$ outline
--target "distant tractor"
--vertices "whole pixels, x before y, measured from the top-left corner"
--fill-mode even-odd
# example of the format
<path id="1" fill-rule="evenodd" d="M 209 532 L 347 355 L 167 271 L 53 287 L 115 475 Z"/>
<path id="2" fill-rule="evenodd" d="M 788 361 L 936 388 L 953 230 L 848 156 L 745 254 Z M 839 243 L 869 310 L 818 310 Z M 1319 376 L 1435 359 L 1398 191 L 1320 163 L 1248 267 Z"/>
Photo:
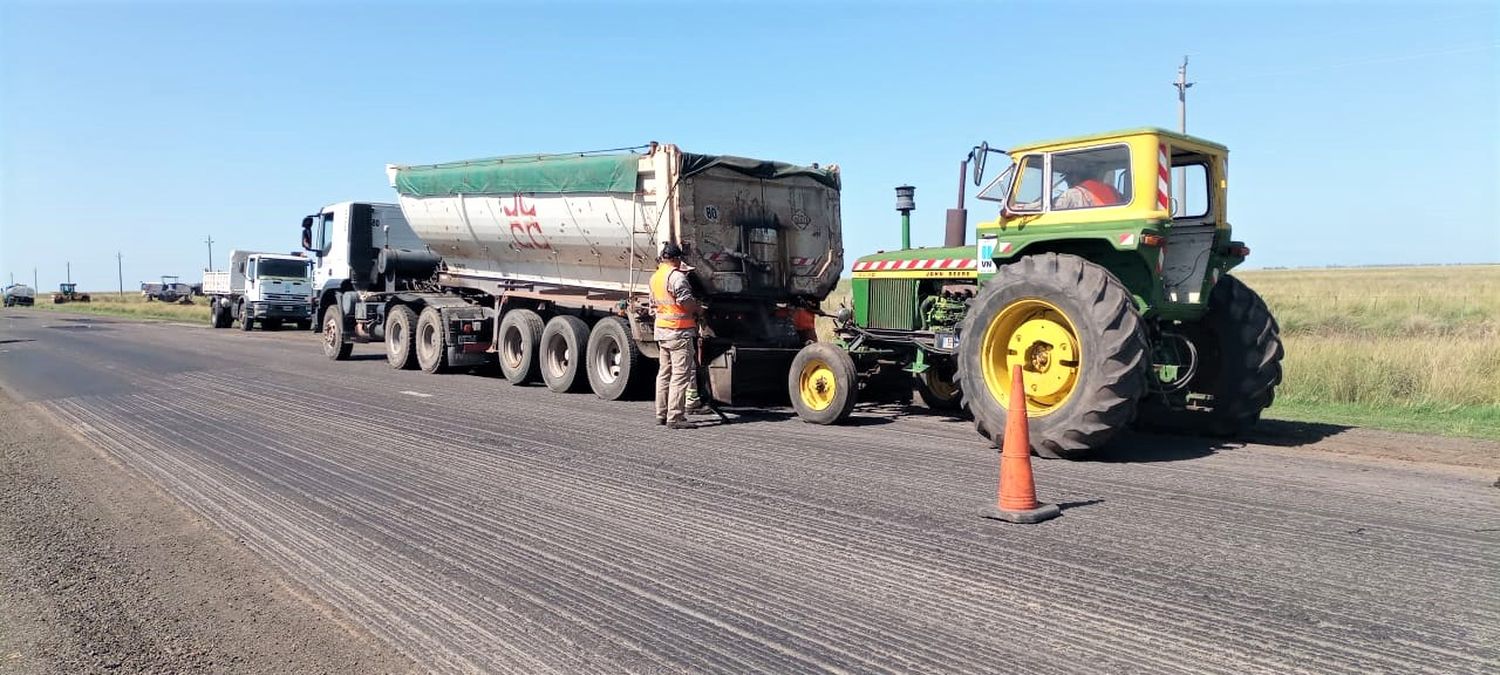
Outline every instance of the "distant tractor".
<path id="1" fill-rule="evenodd" d="M 61 304 L 71 302 L 91 302 L 90 296 L 85 293 L 81 293 L 76 290 L 77 283 L 59 283 L 59 292 L 53 294 L 52 299 L 54 304 Z"/>
<path id="2" fill-rule="evenodd" d="M 1004 434 L 1011 368 L 1022 368 L 1033 452 L 1048 458 L 1087 458 L 1132 423 L 1152 429 L 1233 436 L 1256 422 L 1280 383 L 1283 351 L 1276 322 L 1258 294 L 1226 272 L 1244 261 L 1250 249 L 1232 238 L 1226 215 L 1226 147 L 1205 140 L 1158 129 L 1137 129 L 1027 145 L 1003 152 L 980 145 L 962 162 L 958 209 L 949 210 L 944 248 L 910 248 L 909 213 L 915 208 L 912 187 L 898 188 L 898 210 L 903 214 L 903 249 L 860 257 L 853 265 L 852 305 L 838 312 L 835 342 L 811 344 L 798 355 L 788 382 L 797 414 L 809 422 L 832 424 L 846 418 L 858 397 L 875 397 L 888 387 L 916 388 L 930 408 L 969 411 L 980 434 L 993 440 Z M 1000 203 L 999 218 L 977 225 L 977 245 L 967 246 L 963 188 L 971 167 L 979 198 Z M 985 186 L 984 163 L 991 153 L 1009 155 L 1011 166 Z"/>

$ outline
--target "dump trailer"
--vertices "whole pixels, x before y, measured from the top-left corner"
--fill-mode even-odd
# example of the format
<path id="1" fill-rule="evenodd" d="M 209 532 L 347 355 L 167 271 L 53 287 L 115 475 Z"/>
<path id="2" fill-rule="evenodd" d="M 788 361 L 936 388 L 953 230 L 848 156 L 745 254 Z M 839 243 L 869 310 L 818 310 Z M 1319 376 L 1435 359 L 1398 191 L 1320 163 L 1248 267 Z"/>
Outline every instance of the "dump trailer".
<path id="1" fill-rule="evenodd" d="M 815 339 L 812 317 L 843 271 L 838 167 L 802 166 L 736 157 L 689 153 L 669 144 L 652 144 L 637 151 L 508 157 L 442 164 L 386 168 L 400 206 L 343 202 L 303 219 L 303 244 L 318 257 L 318 270 L 347 265 L 348 275 L 338 288 L 324 288 L 317 302 L 326 356 L 347 359 L 354 344 L 383 341 L 390 366 L 433 372 L 495 363 L 513 384 L 540 380 L 555 392 L 586 390 L 611 401 L 647 391 L 657 355 L 648 287 L 660 247 L 671 241 L 684 250 L 692 281 L 705 305 L 701 356 L 709 395 L 723 404 L 745 403 L 761 397 L 783 398 L 787 368 L 801 345 Z M 401 241 L 408 229 L 418 241 Z"/>
<path id="2" fill-rule="evenodd" d="M 229 253 L 229 265 L 225 271 L 205 270 L 202 283 L 203 292 L 209 299 L 211 324 L 215 328 L 228 328 L 238 319 L 242 330 L 251 330 L 258 321 L 264 330 L 277 330 L 286 322 L 294 323 L 306 331 L 312 325 L 310 273 L 310 261 L 305 256 L 233 250 Z"/>
<path id="3" fill-rule="evenodd" d="M 1228 218 L 1227 148 L 1210 140 L 1146 127 L 1022 145 L 1001 152 L 981 143 L 961 162 L 958 207 L 947 211 L 947 237 L 943 247 L 912 248 L 909 231 L 916 195 L 910 186 L 897 187 L 897 211 L 902 214 L 902 248 L 859 257 L 853 264 L 852 307 L 839 311 L 835 341 L 810 345 L 799 355 L 787 384 L 798 414 L 806 421 L 831 425 L 846 417 L 857 398 L 879 397 L 892 388 L 916 389 L 930 408 L 969 412 L 979 433 L 992 441 L 1004 434 L 1009 407 L 1026 407 L 1033 452 L 1050 458 L 1087 459 L 1130 425 L 1165 431 L 1230 437 L 1251 426 L 1274 400 L 1283 354 L 1278 325 L 1261 297 L 1229 272 L 1249 256 L 1249 247 L 1234 238 Z M 965 177 L 970 173 L 982 199 L 999 203 L 998 216 L 976 226 L 977 242 L 966 245 Z M 1010 161 L 993 181 L 983 182 L 986 159 L 998 154 Z M 1022 370 L 1024 393 L 1009 390 L 1014 368 Z"/>

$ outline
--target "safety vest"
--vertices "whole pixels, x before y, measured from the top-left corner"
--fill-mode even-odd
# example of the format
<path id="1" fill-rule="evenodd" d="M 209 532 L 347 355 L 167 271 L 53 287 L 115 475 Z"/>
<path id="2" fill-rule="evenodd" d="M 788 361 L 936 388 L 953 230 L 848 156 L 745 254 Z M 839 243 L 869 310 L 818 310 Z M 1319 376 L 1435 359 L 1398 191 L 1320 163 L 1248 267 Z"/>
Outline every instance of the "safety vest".
<path id="1" fill-rule="evenodd" d="M 694 328 L 696 324 L 695 317 L 677 300 L 668 287 L 669 276 L 678 270 L 674 265 L 662 262 L 650 280 L 651 298 L 656 307 L 655 327 L 676 330 Z"/>
<path id="2" fill-rule="evenodd" d="M 1113 188 L 1102 183 L 1096 180 L 1089 179 L 1081 182 L 1078 186 L 1088 192 L 1091 196 L 1094 202 L 1094 206 L 1110 206 L 1119 204 L 1121 200 L 1120 196 Z"/>

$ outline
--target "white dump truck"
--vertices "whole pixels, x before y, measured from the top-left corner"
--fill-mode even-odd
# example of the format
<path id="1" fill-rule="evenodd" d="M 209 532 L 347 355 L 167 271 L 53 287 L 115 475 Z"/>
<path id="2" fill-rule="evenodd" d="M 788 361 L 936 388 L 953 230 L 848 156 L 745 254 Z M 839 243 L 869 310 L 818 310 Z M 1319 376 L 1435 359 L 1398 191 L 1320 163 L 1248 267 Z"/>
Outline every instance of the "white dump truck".
<path id="1" fill-rule="evenodd" d="M 209 299 L 212 326 L 216 328 L 227 328 L 238 319 L 242 330 L 251 330 L 258 321 L 265 330 L 277 330 L 285 322 L 294 322 L 305 331 L 312 326 L 310 260 L 305 256 L 232 250 L 229 257 L 229 265 L 226 271 L 205 271 L 202 284 L 203 292 Z"/>
<path id="2" fill-rule="evenodd" d="M 400 204 L 340 203 L 303 219 L 303 244 L 318 257 L 317 269 L 348 269 L 336 288 L 320 288 L 316 302 L 326 356 L 345 360 L 356 343 L 384 341 L 390 366 L 435 371 L 497 363 L 513 383 L 540 380 L 555 391 L 589 390 L 608 400 L 646 391 L 656 355 L 648 287 L 660 247 L 671 241 L 685 250 L 691 280 L 706 303 L 701 358 L 707 369 L 706 385 L 715 400 L 732 404 L 760 393 L 784 397 L 787 368 L 800 346 L 815 339 L 814 315 L 843 270 L 838 169 L 685 152 L 672 145 L 652 144 L 641 151 L 508 157 L 422 166 L 388 166 L 387 174 Z"/>

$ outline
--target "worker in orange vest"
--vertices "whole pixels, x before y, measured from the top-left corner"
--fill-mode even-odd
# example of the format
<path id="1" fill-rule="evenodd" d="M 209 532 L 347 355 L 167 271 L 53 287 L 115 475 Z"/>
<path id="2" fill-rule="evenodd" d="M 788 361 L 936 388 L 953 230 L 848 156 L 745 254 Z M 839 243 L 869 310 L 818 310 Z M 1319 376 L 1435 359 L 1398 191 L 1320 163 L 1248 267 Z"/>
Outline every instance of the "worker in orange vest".
<path id="1" fill-rule="evenodd" d="M 1117 190 L 1105 181 L 1115 171 L 1107 167 L 1090 166 L 1079 168 L 1065 173 L 1065 179 L 1070 187 L 1055 199 L 1052 206 L 1053 210 L 1061 210 L 1120 205 L 1125 201 Z"/>
<path id="2" fill-rule="evenodd" d="M 685 407 L 687 390 L 694 387 L 696 371 L 696 345 L 698 334 L 698 316 L 702 307 L 693 294 L 687 273 L 694 269 L 682 263 L 683 252 L 678 245 L 670 242 L 664 245 L 659 256 L 659 266 L 650 279 L 650 297 L 655 313 L 654 337 L 660 353 L 655 396 L 655 413 L 658 424 L 674 429 L 694 428 L 687 419 Z"/>

